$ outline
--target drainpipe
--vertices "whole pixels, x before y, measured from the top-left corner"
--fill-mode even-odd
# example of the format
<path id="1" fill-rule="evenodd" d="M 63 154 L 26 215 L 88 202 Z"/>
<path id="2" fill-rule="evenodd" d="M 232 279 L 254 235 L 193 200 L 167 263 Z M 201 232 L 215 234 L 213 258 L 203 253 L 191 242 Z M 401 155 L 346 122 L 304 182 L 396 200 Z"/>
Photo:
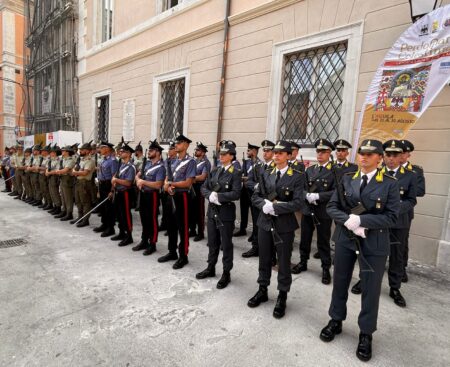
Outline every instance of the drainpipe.
<path id="1" fill-rule="evenodd" d="M 217 132 L 216 142 L 222 141 L 222 129 L 224 106 L 225 87 L 226 73 L 227 59 L 228 51 L 229 35 L 229 31 L 230 25 L 228 19 L 230 15 L 231 0 L 226 0 L 226 12 L 224 20 L 224 31 L 223 54 L 223 58 L 221 78 L 221 85 L 219 105 Z"/>

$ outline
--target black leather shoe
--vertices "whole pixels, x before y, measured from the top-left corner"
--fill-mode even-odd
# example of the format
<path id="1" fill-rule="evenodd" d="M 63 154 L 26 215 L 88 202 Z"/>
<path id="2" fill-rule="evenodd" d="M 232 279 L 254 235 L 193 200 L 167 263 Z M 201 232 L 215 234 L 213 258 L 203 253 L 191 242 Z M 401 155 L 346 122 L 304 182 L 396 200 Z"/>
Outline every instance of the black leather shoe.
<path id="1" fill-rule="evenodd" d="M 88 226 L 89 226 L 89 220 L 85 219 L 83 220 L 76 225 L 76 227 L 81 228 Z"/>
<path id="2" fill-rule="evenodd" d="M 397 289 L 391 288 L 390 291 L 389 295 L 392 299 L 393 298 L 395 304 L 402 308 L 406 307 L 406 302 L 399 289 Z"/>
<path id="3" fill-rule="evenodd" d="M 107 229 L 101 233 L 101 237 L 107 237 L 111 236 L 115 234 L 115 232 L 114 228 L 110 228 L 108 229 Z"/>
<path id="4" fill-rule="evenodd" d="M 248 307 L 253 308 L 258 307 L 261 303 L 269 301 L 268 300 L 268 298 L 267 287 L 263 286 L 260 286 L 257 292 L 247 303 Z"/>
<path id="5" fill-rule="evenodd" d="M 246 252 L 245 251 L 242 255 L 242 257 L 247 258 L 254 257 L 258 257 L 259 255 L 258 249 L 254 247 L 251 248 L 251 249 Z"/>
<path id="6" fill-rule="evenodd" d="M 300 261 L 299 263 L 292 268 L 291 272 L 294 274 L 298 274 L 302 272 L 307 271 L 307 262 L 305 261 Z"/>
<path id="7" fill-rule="evenodd" d="M 215 267 L 209 266 L 206 269 L 196 274 L 196 279 L 204 279 L 208 277 L 215 277 Z"/>
<path id="8" fill-rule="evenodd" d="M 196 231 L 191 231 L 190 229 L 189 234 L 189 238 L 194 237 L 197 235 Z"/>
<path id="9" fill-rule="evenodd" d="M 121 247 L 123 247 L 133 243 L 133 239 L 132 236 L 126 236 L 125 239 L 124 239 L 120 242 L 119 242 L 118 246 Z"/>
<path id="10" fill-rule="evenodd" d="M 325 268 L 322 271 L 322 283 L 328 285 L 331 283 L 331 275 L 329 269 Z"/>
<path id="11" fill-rule="evenodd" d="M 323 328 L 320 334 L 320 339 L 325 342 L 330 342 L 334 339 L 336 335 L 340 334 L 342 331 L 342 321 L 335 320 L 331 319 L 327 325 L 327 326 Z"/>
<path id="12" fill-rule="evenodd" d="M 198 242 L 204 239 L 204 235 L 202 234 L 198 234 L 198 235 L 194 237 L 193 241 L 196 242 Z"/>
<path id="13" fill-rule="evenodd" d="M 361 281 L 359 281 L 351 288 L 351 292 L 354 294 L 358 294 L 357 295 L 362 293 L 361 285 Z"/>
<path id="14" fill-rule="evenodd" d="M 403 276 L 401 280 L 402 283 L 407 283 L 409 279 L 408 280 L 408 276 L 406 271 L 405 269 Z"/>
<path id="15" fill-rule="evenodd" d="M 57 209 L 56 207 L 52 207 L 49 211 L 48 209 L 48 213 L 52 215 L 54 215 L 56 213 Z"/>
<path id="16" fill-rule="evenodd" d="M 372 355 L 372 336 L 370 335 L 361 333 L 359 336 L 359 341 L 358 346 L 356 352 L 356 356 L 362 361 L 366 362 L 370 360 Z"/>
<path id="17" fill-rule="evenodd" d="M 217 289 L 222 289 L 226 287 L 230 282 L 231 281 L 230 272 L 226 271 L 224 271 L 220 279 L 217 284 Z"/>
<path id="18" fill-rule="evenodd" d="M 67 214 L 59 220 L 64 221 L 69 221 L 73 219 L 73 217 L 72 213 L 69 213 Z"/>
<path id="19" fill-rule="evenodd" d="M 36 200 L 32 205 L 33 206 L 38 207 L 43 204 L 42 203 L 42 202 L 38 200 Z"/>
<path id="20" fill-rule="evenodd" d="M 247 233 L 245 229 L 241 229 L 243 230 L 239 230 L 234 233 L 233 234 L 234 237 L 237 237 L 246 236 Z"/>
<path id="21" fill-rule="evenodd" d="M 140 251 L 146 249 L 148 245 L 149 245 L 147 241 L 141 240 L 136 246 L 132 247 L 132 251 Z"/>
<path id="22" fill-rule="evenodd" d="M 65 211 L 61 211 L 60 213 L 54 216 L 54 218 L 58 219 L 62 218 L 66 216 L 66 212 Z"/>
<path id="23" fill-rule="evenodd" d="M 173 260 L 177 260 L 178 259 L 178 255 L 176 253 L 172 253 L 170 252 L 165 255 L 159 258 L 158 257 L 158 262 L 163 263 Z"/>
<path id="24" fill-rule="evenodd" d="M 42 209 L 45 211 L 47 211 L 53 209 L 53 206 L 50 204 L 46 204 Z"/>
<path id="25" fill-rule="evenodd" d="M 37 208 L 42 209 L 47 205 L 41 202 L 40 205 L 37 206 Z"/>
<path id="26" fill-rule="evenodd" d="M 186 256 L 184 257 L 179 257 L 177 261 L 173 264 L 172 268 L 176 270 L 179 269 L 183 268 L 184 266 L 188 264 L 188 257 Z"/>
<path id="27" fill-rule="evenodd" d="M 315 252 L 313 256 L 314 259 L 320 259 L 320 255 L 319 252 Z"/>
<path id="28" fill-rule="evenodd" d="M 99 233 L 104 232 L 107 228 L 106 226 L 102 224 L 102 225 L 99 226 L 94 228 L 93 231 L 97 233 Z"/>
<path id="29" fill-rule="evenodd" d="M 146 256 L 148 256 L 154 253 L 155 251 L 156 253 L 156 244 L 151 244 L 149 245 L 148 245 L 146 249 L 143 251 L 143 255 Z"/>
<path id="30" fill-rule="evenodd" d="M 82 218 L 80 217 L 77 218 L 70 221 L 70 224 L 74 224 L 80 219 Z"/>
<path id="31" fill-rule="evenodd" d="M 123 232 L 118 232 L 120 233 L 112 237 L 111 238 L 112 241 L 119 241 L 123 240 L 127 238 L 125 233 Z"/>
<path id="32" fill-rule="evenodd" d="M 15 200 L 21 200 L 21 197 L 19 196 L 14 197 Z"/>
<path id="33" fill-rule="evenodd" d="M 283 317 L 284 317 L 286 308 L 287 293 L 282 291 L 280 291 L 277 300 L 276 304 L 273 311 L 273 317 L 279 319 Z"/>

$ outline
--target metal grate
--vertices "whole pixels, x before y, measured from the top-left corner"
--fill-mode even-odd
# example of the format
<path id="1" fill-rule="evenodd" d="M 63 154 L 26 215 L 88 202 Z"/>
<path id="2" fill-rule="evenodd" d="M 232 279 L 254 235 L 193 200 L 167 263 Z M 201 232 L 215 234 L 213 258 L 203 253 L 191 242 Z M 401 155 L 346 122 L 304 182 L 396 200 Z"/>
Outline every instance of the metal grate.
<path id="1" fill-rule="evenodd" d="M 97 116 L 97 141 L 107 141 L 108 139 L 109 112 L 109 96 L 105 96 L 97 98 L 97 112 L 96 110 Z"/>
<path id="2" fill-rule="evenodd" d="M 161 83 L 161 100 L 160 139 L 162 143 L 167 143 L 176 136 L 177 132 L 181 132 L 183 130 L 184 110 L 185 80 L 183 77 L 182 79 L 174 80 Z"/>
<path id="3" fill-rule="evenodd" d="M 284 68 L 283 91 L 281 111 L 280 138 L 294 141 L 307 147 L 312 147 L 315 140 L 320 137 L 333 141 L 338 138 L 339 130 L 346 63 L 347 43 L 343 42 L 319 48 L 303 51 L 285 56 Z"/>
<path id="4" fill-rule="evenodd" d="M 0 241 L 0 248 L 8 248 L 20 246 L 24 245 L 28 243 L 29 242 L 22 238 L 17 238 L 19 239 L 15 239 Z"/>

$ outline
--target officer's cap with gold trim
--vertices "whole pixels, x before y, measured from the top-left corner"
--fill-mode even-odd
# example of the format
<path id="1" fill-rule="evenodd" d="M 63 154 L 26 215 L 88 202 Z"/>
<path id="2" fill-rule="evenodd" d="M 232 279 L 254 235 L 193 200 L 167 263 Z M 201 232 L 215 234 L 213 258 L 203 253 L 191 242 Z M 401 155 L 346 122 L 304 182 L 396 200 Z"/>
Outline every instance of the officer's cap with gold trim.
<path id="1" fill-rule="evenodd" d="M 206 153 L 207 151 L 208 153 L 208 150 L 206 146 L 201 142 L 196 142 L 196 149 L 200 150 Z"/>
<path id="2" fill-rule="evenodd" d="M 402 153 L 405 151 L 405 147 L 404 146 L 400 140 L 399 140 L 392 139 L 387 141 L 383 144 L 383 148 L 385 152 L 390 153 Z"/>
<path id="3" fill-rule="evenodd" d="M 405 150 L 403 151 L 408 152 L 413 152 L 415 148 L 414 147 L 413 143 L 408 140 L 401 140 L 402 144 L 405 146 Z"/>
<path id="4" fill-rule="evenodd" d="M 273 150 L 275 145 L 276 144 L 269 140 L 264 140 L 261 142 L 261 146 L 263 150 Z"/>
<path id="5" fill-rule="evenodd" d="M 222 154 L 230 154 L 235 155 L 236 153 L 236 148 L 235 150 L 236 145 L 234 141 L 228 140 L 224 140 L 226 141 L 222 141 L 223 144 L 221 144 L 219 153 Z"/>
<path id="6" fill-rule="evenodd" d="M 317 139 L 314 145 L 317 150 L 329 150 L 333 151 L 335 148 L 333 144 L 329 141 L 326 139 Z"/>
<path id="7" fill-rule="evenodd" d="M 352 145 L 347 141 L 343 139 L 338 139 L 332 144 L 334 145 L 336 149 L 351 149 L 352 147 Z"/>
<path id="8" fill-rule="evenodd" d="M 279 140 L 276 144 L 273 150 L 275 152 L 283 152 L 292 153 L 292 143 L 286 140 Z"/>
<path id="9" fill-rule="evenodd" d="M 361 144 L 358 150 L 358 153 L 370 153 L 383 154 L 383 146 L 382 142 L 377 140 L 371 139 L 365 139 Z"/>

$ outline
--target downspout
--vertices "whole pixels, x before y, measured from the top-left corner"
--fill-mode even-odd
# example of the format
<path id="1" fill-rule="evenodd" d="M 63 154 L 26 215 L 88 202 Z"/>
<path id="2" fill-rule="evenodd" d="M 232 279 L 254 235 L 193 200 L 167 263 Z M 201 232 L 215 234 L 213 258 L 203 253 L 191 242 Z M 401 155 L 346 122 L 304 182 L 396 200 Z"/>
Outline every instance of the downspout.
<path id="1" fill-rule="evenodd" d="M 223 119 L 224 105 L 225 89 L 226 71 L 228 51 L 229 35 L 229 31 L 230 25 L 228 19 L 230 15 L 231 0 L 226 0 L 226 12 L 224 20 L 224 31 L 223 54 L 223 59 L 221 77 L 221 84 L 219 106 L 217 133 L 216 142 L 222 141 L 222 129 Z"/>

